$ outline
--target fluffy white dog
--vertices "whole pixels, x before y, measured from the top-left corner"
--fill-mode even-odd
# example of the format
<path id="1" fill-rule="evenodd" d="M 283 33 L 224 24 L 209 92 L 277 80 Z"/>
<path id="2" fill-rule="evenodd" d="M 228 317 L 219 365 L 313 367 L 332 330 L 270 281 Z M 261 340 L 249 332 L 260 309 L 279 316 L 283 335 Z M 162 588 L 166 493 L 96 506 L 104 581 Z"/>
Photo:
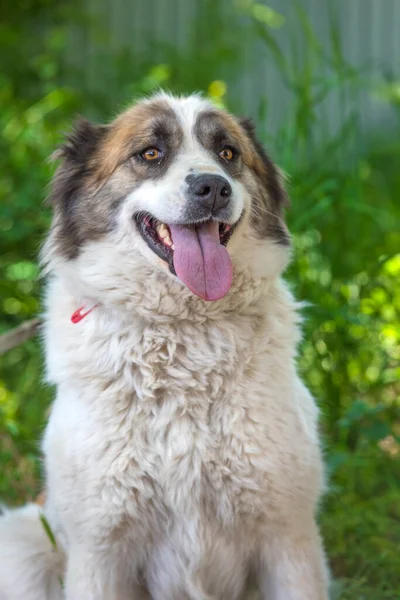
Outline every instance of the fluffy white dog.
<path id="1" fill-rule="evenodd" d="M 295 302 L 279 276 L 287 264 L 290 239 L 282 216 L 286 200 L 281 176 L 258 142 L 251 122 L 235 118 L 197 96 L 177 98 L 162 94 L 136 104 L 105 127 L 80 121 L 58 155 L 61 160 L 50 195 L 55 218 L 42 255 L 48 277 L 44 338 L 46 346 L 48 380 L 58 388 L 43 442 L 47 499 L 43 510 L 57 541 L 57 550 L 51 545 L 35 505 L 5 512 L 0 519 L 0 599 L 6 600 L 236 600 L 248 597 L 254 587 L 262 600 L 327 600 L 327 571 L 314 513 L 324 481 L 315 403 L 296 372 L 296 345 L 300 337 Z"/>

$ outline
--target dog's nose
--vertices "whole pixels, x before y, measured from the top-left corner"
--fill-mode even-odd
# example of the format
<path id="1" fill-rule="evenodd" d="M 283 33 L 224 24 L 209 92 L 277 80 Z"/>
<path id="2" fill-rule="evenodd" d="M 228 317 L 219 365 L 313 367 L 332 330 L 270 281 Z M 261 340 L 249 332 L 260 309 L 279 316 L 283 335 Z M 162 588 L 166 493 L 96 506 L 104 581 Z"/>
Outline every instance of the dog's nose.
<path id="1" fill-rule="evenodd" d="M 226 207 L 229 202 L 232 193 L 232 189 L 228 181 L 222 176 L 210 174 L 203 174 L 195 176 L 190 182 L 189 187 L 189 193 L 192 198 L 206 208 L 215 210 Z"/>

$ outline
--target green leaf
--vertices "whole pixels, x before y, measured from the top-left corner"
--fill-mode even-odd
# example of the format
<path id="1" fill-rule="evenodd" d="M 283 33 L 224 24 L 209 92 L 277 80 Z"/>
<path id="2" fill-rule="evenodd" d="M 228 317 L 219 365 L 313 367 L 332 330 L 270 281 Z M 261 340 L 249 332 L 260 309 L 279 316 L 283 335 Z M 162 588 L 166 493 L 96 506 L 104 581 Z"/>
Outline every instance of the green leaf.
<path id="1" fill-rule="evenodd" d="M 39 516 L 40 519 L 47 536 L 49 539 L 52 545 L 55 550 L 58 550 L 58 548 L 56 540 L 52 530 L 48 521 L 42 512 Z"/>

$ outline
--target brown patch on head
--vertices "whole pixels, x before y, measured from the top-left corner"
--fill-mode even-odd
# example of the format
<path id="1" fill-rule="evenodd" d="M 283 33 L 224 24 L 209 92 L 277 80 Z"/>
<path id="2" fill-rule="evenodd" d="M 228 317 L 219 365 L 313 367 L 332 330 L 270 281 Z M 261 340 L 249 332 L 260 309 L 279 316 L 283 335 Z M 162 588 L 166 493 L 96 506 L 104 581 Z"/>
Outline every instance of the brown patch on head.
<path id="1" fill-rule="evenodd" d="M 116 168 L 134 155 L 151 146 L 168 146 L 168 155 L 181 144 L 183 134 L 174 112 L 165 100 L 161 98 L 140 103 L 120 114 L 112 124 L 108 133 L 92 160 L 94 175 L 100 181 L 109 178 Z"/>
<path id="2" fill-rule="evenodd" d="M 183 134 L 173 111 L 163 99 L 156 99 L 140 103 L 124 112 L 108 126 L 94 125 L 85 120 L 78 121 L 63 147 L 54 156 L 62 161 L 55 174 L 49 199 L 54 211 L 52 237 L 58 253 L 70 259 L 76 257 L 82 244 L 86 241 L 99 239 L 114 227 L 115 214 L 122 200 L 143 181 L 150 177 L 155 178 L 160 177 L 167 169 L 181 143 Z M 165 159 L 159 164 L 155 163 L 151 164 L 136 158 L 139 153 L 151 146 L 159 147 L 165 150 Z"/>
<path id="3" fill-rule="evenodd" d="M 227 162 L 221 159 L 221 166 L 234 178 L 240 180 L 247 186 L 252 197 L 252 210 L 251 221 L 254 228 L 261 237 L 271 237 L 283 244 L 289 244 L 289 235 L 283 220 L 283 209 L 288 203 L 287 197 L 279 170 L 269 158 L 256 136 L 253 123 L 249 119 L 237 120 L 234 116 L 214 108 L 200 114 L 196 124 L 195 132 L 201 144 L 215 156 L 225 147 L 230 147 L 235 150 L 234 159 Z M 249 171 L 253 181 L 249 182 Z"/>

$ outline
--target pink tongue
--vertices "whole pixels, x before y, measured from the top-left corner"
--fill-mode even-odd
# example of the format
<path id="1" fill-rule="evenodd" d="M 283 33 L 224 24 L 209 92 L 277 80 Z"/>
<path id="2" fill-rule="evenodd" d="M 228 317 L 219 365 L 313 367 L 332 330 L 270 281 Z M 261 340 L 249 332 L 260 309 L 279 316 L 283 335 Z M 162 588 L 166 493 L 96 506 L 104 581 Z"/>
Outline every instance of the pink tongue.
<path id="1" fill-rule="evenodd" d="M 177 225 L 170 225 L 171 235 L 174 246 L 173 264 L 177 275 L 188 287 L 191 291 L 205 300 L 217 300 L 226 295 L 232 285 L 232 263 L 227 249 L 220 244 L 219 231 L 219 223 L 210 221 L 197 227 L 193 227 Z"/>

